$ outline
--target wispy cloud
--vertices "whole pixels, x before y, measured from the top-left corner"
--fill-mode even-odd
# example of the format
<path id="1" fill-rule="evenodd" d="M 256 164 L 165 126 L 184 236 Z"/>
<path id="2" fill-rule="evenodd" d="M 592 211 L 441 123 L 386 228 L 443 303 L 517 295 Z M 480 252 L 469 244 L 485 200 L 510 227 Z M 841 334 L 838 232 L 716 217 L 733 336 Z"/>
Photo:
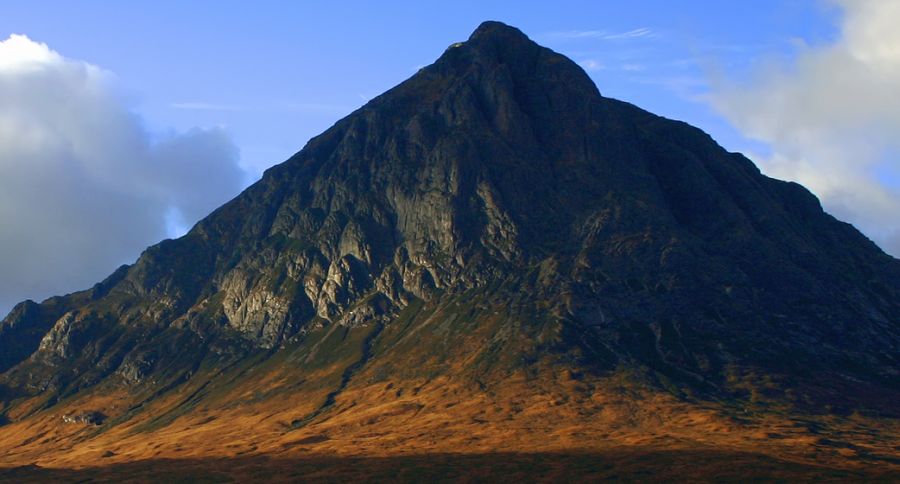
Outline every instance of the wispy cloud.
<path id="1" fill-rule="evenodd" d="M 636 83 L 661 87 L 673 93 L 680 98 L 686 101 L 700 103 L 709 103 L 708 97 L 710 86 L 708 81 L 704 77 L 689 75 L 666 75 L 664 76 L 646 77 L 632 78 L 631 80 Z"/>
<path id="2" fill-rule="evenodd" d="M 587 71 L 596 71 L 601 70 L 605 68 L 604 64 L 596 60 L 592 59 L 589 59 L 579 62 L 579 64 L 584 69 Z"/>
<path id="3" fill-rule="evenodd" d="M 240 106 L 191 101 L 192 102 L 179 102 L 171 103 L 170 107 L 177 109 L 188 110 L 197 110 L 220 111 L 241 111 L 246 109 Z"/>
<path id="4" fill-rule="evenodd" d="M 703 46 L 703 50 L 716 53 L 748 54 L 753 53 L 767 51 L 773 48 L 773 44 L 761 43 L 734 43 L 732 44 L 710 44 Z"/>
<path id="5" fill-rule="evenodd" d="M 274 107 L 261 109 L 261 110 L 278 111 L 303 112 L 312 113 L 326 113 L 335 114 L 348 113 L 354 108 L 350 102 L 346 105 L 342 104 L 314 103 L 302 102 L 287 102 Z"/>
<path id="6" fill-rule="evenodd" d="M 608 40 L 620 40 L 655 37 L 659 35 L 649 28 L 643 27 L 621 32 L 613 32 L 606 30 L 575 30 L 552 32 L 546 34 L 546 37 L 560 39 L 585 39 Z"/>
<path id="7" fill-rule="evenodd" d="M 319 103 L 293 102 L 284 102 L 272 105 L 248 106 L 203 102 L 191 101 L 189 102 L 177 102 L 168 104 L 171 108 L 183 110 L 212 111 L 235 111 L 268 112 L 325 112 L 334 113 L 349 112 L 352 108 L 346 105 Z"/>

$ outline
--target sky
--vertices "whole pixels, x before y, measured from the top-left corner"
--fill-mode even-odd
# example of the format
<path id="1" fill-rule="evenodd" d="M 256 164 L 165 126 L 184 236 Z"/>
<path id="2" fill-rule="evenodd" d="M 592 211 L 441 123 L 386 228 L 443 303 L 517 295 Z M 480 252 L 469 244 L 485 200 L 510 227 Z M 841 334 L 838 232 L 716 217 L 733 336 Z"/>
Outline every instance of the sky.
<path id="1" fill-rule="evenodd" d="M 6 0 L 0 4 L 0 316 L 26 297 L 35 300 L 90 287 L 123 263 L 132 263 L 146 246 L 177 235 L 258 178 L 264 169 L 284 160 L 340 118 L 436 59 L 449 44 L 466 39 L 482 20 L 499 20 L 518 27 L 537 42 L 573 58 L 594 79 L 603 95 L 629 101 L 655 113 L 688 122 L 710 133 L 725 148 L 746 153 L 770 176 L 799 181 L 819 196 L 827 211 L 855 225 L 888 252 L 900 257 L 900 95 L 900 28 L 900 0 L 610 1 L 301 2 L 297 1 L 28 1 Z"/>

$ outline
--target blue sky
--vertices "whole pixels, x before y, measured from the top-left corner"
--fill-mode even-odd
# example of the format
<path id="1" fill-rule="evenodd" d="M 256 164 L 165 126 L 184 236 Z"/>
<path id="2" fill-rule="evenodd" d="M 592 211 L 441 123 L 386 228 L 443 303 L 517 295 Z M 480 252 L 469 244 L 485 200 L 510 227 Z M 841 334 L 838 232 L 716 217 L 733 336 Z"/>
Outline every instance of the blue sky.
<path id="1" fill-rule="evenodd" d="M 135 108 L 155 130 L 224 125 L 240 146 L 242 162 L 255 177 L 261 168 L 283 160 L 302 146 L 304 142 L 365 101 L 413 74 L 418 66 L 432 62 L 450 43 L 465 39 L 482 20 L 500 20 L 518 27 L 537 41 L 582 62 L 605 95 L 625 99 L 660 114 L 689 121 L 713 133 L 725 145 L 740 149 L 742 141 L 725 121 L 690 96 L 704 91 L 704 69 L 746 70 L 763 54 L 790 55 L 792 39 L 801 38 L 816 43 L 835 35 L 828 11 L 819 1 L 752 1 L 748 2 L 671 1 L 501 2 L 265 2 L 194 1 L 144 2 L 91 1 L 79 2 L 5 2 L 0 8 L 0 37 L 21 32 L 70 58 L 83 60 L 114 72 L 131 95 Z M 576 34 L 597 32 L 613 36 L 646 28 L 647 35 L 617 38 Z"/>
<path id="2" fill-rule="evenodd" d="M 729 150 L 746 152 L 770 175 L 801 181 L 821 197 L 828 211 L 855 224 L 892 254 L 900 254 L 900 157 L 900 103 L 892 93 L 900 78 L 900 40 L 893 25 L 900 23 L 900 0 L 610 1 L 303 2 L 169 1 L 12 1 L 0 3 L 0 314 L 24 297 L 37 299 L 90 286 L 121 263 L 133 261 L 143 247 L 179 233 L 257 178 L 265 168 L 282 161 L 340 118 L 437 58 L 449 44 L 464 40 L 484 20 L 499 20 L 517 27 L 538 42 L 574 59 L 588 72 L 604 95 L 626 100 L 658 114 L 686 121 L 705 130 Z"/>

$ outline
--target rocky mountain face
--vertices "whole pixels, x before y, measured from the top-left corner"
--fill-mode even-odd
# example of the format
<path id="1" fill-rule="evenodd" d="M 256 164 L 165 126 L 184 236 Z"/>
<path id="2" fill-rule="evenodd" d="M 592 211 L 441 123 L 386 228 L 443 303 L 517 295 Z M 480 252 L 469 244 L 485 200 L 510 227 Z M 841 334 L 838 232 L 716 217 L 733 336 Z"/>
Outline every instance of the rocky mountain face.
<path id="1" fill-rule="evenodd" d="M 817 199 L 800 185 L 767 178 L 744 156 L 724 150 L 702 131 L 603 96 L 579 66 L 502 23 L 486 22 L 465 42 L 451 45 L 436 62 L 344 118 L 179 239 L 162 241 L 88 291 L 17 306 L 0 324 L 0 411 L 9 422 L 28 421 L 87 395 L 123 391 L 124 408 L 76 408 L 109 416 L 100 430 L 127 424 L 156 402 L 189 387 L 200 392 L 180 403 L 188 413 L 233 369 L 266 364 L 283 376 L 270 391 L 309 392 L 309 408 L 292 423 L 295 428 L 325 417 L 353 384 L 446 377 L 496 389 L 512 374 L 536 375 L 564 368 L 575 380 L 619 376 L 690 400 L 786 403 L 797 408 L 896 413 L 900 394 L 900 264 L 853 228 L 823 212 Z M 243 372 L 236 382 L 257 378 Z"/>

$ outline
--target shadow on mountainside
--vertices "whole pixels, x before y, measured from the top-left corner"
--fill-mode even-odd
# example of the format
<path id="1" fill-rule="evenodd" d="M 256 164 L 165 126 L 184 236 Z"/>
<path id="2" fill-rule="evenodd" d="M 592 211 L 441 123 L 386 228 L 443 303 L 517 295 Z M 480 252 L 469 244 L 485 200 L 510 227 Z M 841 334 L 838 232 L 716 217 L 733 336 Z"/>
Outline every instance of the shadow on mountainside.
<path id="1" fill-rule="evenodd" d="M 434 454 L 382 457 L 338 457 L 313 454 L 291 458 L 271 458 L 262 456 L 197 459 L 153 459 L 105 465 L 95 462 L 82 469 L 45 468 L 35 465 L 0 470 L 0 482 L 203 482 L 244 482 L 351 481 L 359 479 L 396 482 L 536 482 L 547 482 L 599 480 L 654 481 L 673 480 L 708 481 L 765 481 L 774 480 L 803 481 L 900 480 L 900 469 L 892 465 L 845 469 L 782 460 L 760 454 L 711 450 L 686 451 L 682 450 L 627 449 L 598 453 L 500 453 L 476 454 Z"/>

